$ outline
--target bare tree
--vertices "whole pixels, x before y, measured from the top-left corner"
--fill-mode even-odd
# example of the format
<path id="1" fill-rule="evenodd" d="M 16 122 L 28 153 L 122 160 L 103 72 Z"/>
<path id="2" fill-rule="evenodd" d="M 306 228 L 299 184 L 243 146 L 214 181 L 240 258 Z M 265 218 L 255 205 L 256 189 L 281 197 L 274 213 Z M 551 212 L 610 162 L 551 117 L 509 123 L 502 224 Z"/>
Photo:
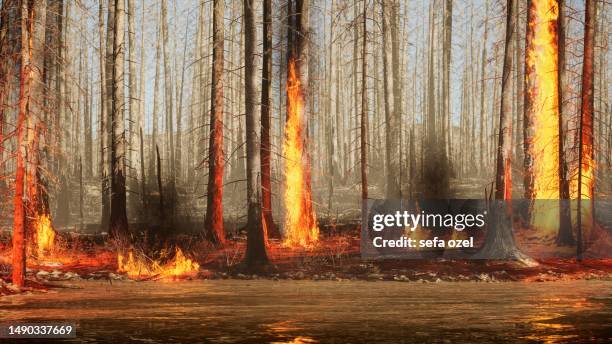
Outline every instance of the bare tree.
<path id="1" fill-rule="evenodd" d="M 125 121 L 124 74 L 124 19 L 125 17 L 123 0 L 115 0 L 114 13 L 114 30 L 112 68 L 113 66 L 112 90 L 111 125 L 112 129 L 111 144 L 111 156 L 110 160 L 111 168 L 111 203 L 109 227 L 109 233 L 116 238 L 123 240 L 127 238 L 128 228 L 126 197 L 126 142 Z"/>
<path id="2" fill-rule="evenodd" d="M 362 58 L 361 103 L 360 148 L 361 181 L 361 194 L 362 202 L 366 202 L 368 198 L 368 139 L 368 108 L 367 85 L 367 5 L 367 0 L 364 0 L 363 4 L 362 21 Z"/>
<path id="3" fill-rule="evenodd" d="M 248 209 L 247 222 L 247 237 L 246 260 L 247 266 L 253 267 L 268 263 L 265 244 L 265 228 L 262 210 L 261 189 L 261 154 L 258 133 L 260 122 L 260 114 L 256 106 L 256 71 L 254 61 L 257 55 L 255 51 L 257 30 L 255 24 L 253 0 L 243 0 L 244 36 L 245 90 L 246 128 L 247 186 L 247 205 Z"/>
<path id="4" fill-rule="evenodd" d="M 273 31 L 272 24 L 272 0 L 263 0 L 263 40 L 261 90 L 261 174 L 262 202 L 264 222 L 267 235 L 274 238 L 280 238 L 280 232 L 273 219 L 272 212 L 271 160 L 271 150 L 270 131 L 272 108 L 271 99 L 272 77 L 272 35 Z"/>
<path id="5" fill-rule="evenodd" d="M 500 108 L 499 133 L 499 139 L 497 147 L 496 188 L 495 197 L 497 201 L 492 204 L 492 220 L 488 227 L 484 247 L 477 253 L 476 257 L 494 259 L 516 259 L 525 260 L 529 258 L 519 251 L 515 243 L 511 218 L 511 208 L 507 202 L 511 197 L 511 171 L 512 135 L 512 98 L 511 75 L 513 54 L 511 47 L 513 40 L 516 16 L 514 12 L 516 8 L 513 3 L 514 0 L 506 0 L 506 15 L 503 65 L 501 90 L 502 96 Z"/>

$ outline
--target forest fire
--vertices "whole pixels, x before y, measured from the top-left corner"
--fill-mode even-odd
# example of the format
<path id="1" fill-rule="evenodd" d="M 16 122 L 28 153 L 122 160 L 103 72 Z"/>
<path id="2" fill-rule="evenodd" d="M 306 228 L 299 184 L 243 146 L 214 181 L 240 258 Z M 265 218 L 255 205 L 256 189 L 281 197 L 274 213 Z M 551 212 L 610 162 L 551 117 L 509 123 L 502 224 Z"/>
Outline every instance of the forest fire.
<path id="1" fill-rule="evenodd" d="M 285 186 L 284 199 L 286 212 L 285 225 L 285 246 L 310 246 L 318 241 L 319 230 L 316 224 L 316 218 L 312 203 L 312 198 L 309 180 L 308 163 L 305 146 L 303 120 L 304 112 L 304 97 L 299 78 L 298 66 L 295 60 L 291 60 L 288 65 L 289 71 L 287 83 L 287 118 L 283 151 L 285 158 Z"/>
<path id="2" fill-rule="evenodd" d="M 35 222 L 36 234 L 36 244 L 37 254 L 39 258 L 43 257 L 48 254 L 54 249 L 55 239 L 56 234 L 52 226 L 50 218 L 48 215 L 42 215 L 37 218 Z"/>
<path id="3" fill-rule="evenodd" d="M 118 271 L 125 273 L 131 278 L 144 278 L 167 279 L 174 279 L 191 276 L 195 275 L 199 269 L 200 265 L 185 256 L 181 249 L 177 247 L 174 258 L 167 263 L 162 265 L 159 261 L 146 258 L 134 254 L 132 249 L 127 254 L 127 258 L 124 254 L 118 253 Z"/>
<path id="4" fill-rule="evenodd" d="M 533 135 L 531 145 L 531 152 L 533 159 L 533 199 L 559 199 L 559 183 L 558 172 L 559 158 L 558 154 L 559 146 L 558 128 L 559 124 L 558 75 L 557 27 L 558 5 L 555 0 L 538 0 L 531 3 L 529 19 L 529 24 L 533 37 L 526 51 L 526 60 L 528 71 L 526 75 L 528 87 L 528 97 L 531 104 L 529 116 L 533 122 Z"/>

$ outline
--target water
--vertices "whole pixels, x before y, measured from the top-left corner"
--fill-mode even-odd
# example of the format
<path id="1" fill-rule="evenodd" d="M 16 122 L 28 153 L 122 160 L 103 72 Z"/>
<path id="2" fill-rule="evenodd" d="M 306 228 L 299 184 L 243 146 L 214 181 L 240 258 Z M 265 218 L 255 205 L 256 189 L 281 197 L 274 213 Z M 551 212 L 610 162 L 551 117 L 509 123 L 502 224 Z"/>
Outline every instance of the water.
<path id="1" fill-rule="evenodd" d="M 5 321 L 71 321 L 77 323 L 77 342 L 206 343 L 406 343 L 421 342 L 464 343 L 501 341 L 558 343 L 582 341 L 609 342 L 612 331 L 612 290 L 610 281 L 584 281 L 533 283 L 514 282 L 496 283 L 447 282 L 422 284 L 418 283 L 349 281 L 342 282 L 314 281 L 216 280 L 177 282 L 119 282 L 85 281 L 71 284 L 82 289 L 55 289 L 46 294 L 23 295 L 0 298 L 0 320 Z"/>

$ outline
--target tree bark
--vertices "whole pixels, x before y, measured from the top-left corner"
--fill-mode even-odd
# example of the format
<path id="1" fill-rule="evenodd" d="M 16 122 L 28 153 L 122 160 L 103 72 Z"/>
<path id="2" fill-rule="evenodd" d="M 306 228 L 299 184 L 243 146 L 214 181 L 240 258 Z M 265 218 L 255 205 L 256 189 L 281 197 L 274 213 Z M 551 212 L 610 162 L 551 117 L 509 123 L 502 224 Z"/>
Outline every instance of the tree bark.
<path id="1" fill-rule="evenodd" d="M 485 134 L 484 132 L 485 110 L 485 95 L 486 77 L 487 55 L 488 22 L 488 17 L 489 1 L 487 0 L 486 4 L 484 24 L 484 33 L 482 50 L 481 65 L 481 78 L 480 82 L 481 86 L 480 99 L 479 132 L 479 173 L 483 173 L 485 169 L 484 164 L 485 157 L 484 156 L 485 152 L 484 139 Z"/>
<path id="2" fill-rule="evenodd" d="M 24 186 L 26 169 L 27 144 L 26 139 L 28 108 L 28 101 L 30 94 L 31 75 L 29 71 L 30 67 L 30 56 L 29 41 L 31 33 L 29 30 L 28 21 L 30 13 L 27 1 L 22 1 L 20 14 L 21 36 L 20 73 L 19 109 L 16 129 L 17 145 L 15 175 L 15 191 L 13 199 L 14 211 L 13 215 L 12 252 L 12 283 L 21 287 L 25 285 L 26 256 L 26 207 L 24 203 Z"/>
<path id="3" fill-rule="evenodd" d="M 530 259 L 518 250 L 513 233 L 510 202 L 511 196 L 511 177 L 510 166 L 512 150 L 512 105 L 513 97 L 511 81 L 513 58 L 512 44 L 515 26 L 514 20 L 516 20 L 514 0 L 506 0 L 506 14 L 503 69 L 502 70 L 501 97 L 499 128 L 499 137 L 497 149 L 496 185 L 495 200 L 491 208 L 491 223 L 488 224 L 484 247 L 476 254 L 476 258 L 503 259 L 512 259 L 525 260 Z"/>
<path id="4" fill-rule="evenodd" d="M 564 137 L 566 133 L 564 126 L 564 112 L 565 114 L 564 90 L 566 78 L 565 33 L 565 0 L 558 0 L 559 9 L 558 24 L 558 86 L 559 108 L 559 124 L 558 128 L 559 138 L 559 185 L 560 189 L 559 196 L 559 230 L 557 236 L 557 244 L 561 246 L 573 246 L 575 242 L 573 236 L 571 225 L 571 208 L 569 204 L 569 183 L 567 177 L 567 166 L 565 152 Z"/>
<path id="5" fill-rule="evenodd" d="M 247 237 L 246 262 L 248 267 L 253 268 L 268 263 L 265 244 L 266 238 L 264 219 L 262 211 L 260 174 L 261 168 L 261 151 L 258 133 L 260 118 L 256 105 L 256 72 L 254 60 L 258 57 L 255 51 L 257 29 L 255 25 L 253 0 L 244 0 L 243 4 L 244 46 L 245 80 L 246 139 L 246 158 L 247 198 L 248 213 L 247 218 Z"/>
<path id="6" fill-rule="evenodd" d="M 175 191 L 175 163 L 174 140 L 173 102 L 172 77 L 172 70 L 170 66 L 170 59 L 168 49 L 168 30 L 167 7 L 167 0 L 161 0 L 161 22 L 162 44 L 163 59 L 164 79 L 164 87 L 165 91 L 164 96 L 166 108 L 165 107 L 166 128 L 166 153 L 168 175 L 170 182 L 171 193 L 170 197 L 174 197 Z"/>
<path id="7" fill-rule="evenodd" d="M 504 45 L 504 57 L 502 71 L 501 96 L 501 100 L 499 120 L 499 127 L 496 164 L 496 187 L 495 198 L 499 200 L 510 200 L 512 196 L 511 166 L 512 154 L 512 99 L 511 76 L 513 57 L 511 46 L 515 28 L 514 19 L 515 21 L 513 0 L 508 0 L 506 6 L 507 6 L 506 29 Z"/>
<path id="8" fill-rule="evenodd" d="M 114 24 L 112 64 L 113 69 L 112 90 L 111 127 L 112 127 L 111 148 L 111 203 L 109 227 L 109 231 L 110 235 L 120 240 L 127 240 L 128 230 L 126 199 L 126 146 L 124 108 L 125 108 L 124 89 L 124 19 L 125 17 L 123 0 L 115 0 L 114 17 Z"/>
<path id="9" fill-rule="evenodd" d="M 581 261 L 583 257 L 583 252 L 582 201 L 583 197 L 592 200 L 593 196 L 593 189 L 594 181 L 584 181 L 583 169 L 593 169 L 593 166 L 588 165 L 594 160 L 593 139 L 594 92 L 594 81 L 593 77 L 594 69 L 594 41 L 596 22 L 595 0 L 587 0 L 585 11 L 584 46 L 583 60 L 581 102 L 578 149 L 579 153 L 578 161 L 579 163 L 577 181 L 577 196 L 578 200 L 577 215 L 577 258 Z M 590 206 L 592 210 L 593 205 L 591 200 Z M 588 213 L 592 216 L 592 211 Z"/>
<path id="10" fill-rule="evenodd" d="M 136 79 L 136 54 L 135 19 L 135 11 L 134 4 L 135 0 L 127 0 L 128 36 L 128 70 L 129 74 L 128 95 L 129 100 L 128 117 L 129 128 L 128 133 L 128 145 L 127 149 L 128 153 L 126 158 L 131 166 L 135 168 L 136 136 L 138 123 L 137 119 L 138 113 L 138 93 Z"/>
<path id="11" fill-rule="evenodd" d="M 362 209 L 366 208 L 368 196 L 368 175 L 367 171 L 368 161 L 368 144 L 367 140 L 368 136 L 368 109 L 367 86 L 367 0 L 364 0 L 363 4 L 362 21 L 362 53 L 361 57 L 362 61 L 361 100 L 360 150 L 361 180 L 361 187 Z"/>
<path id="12" fill-rule="evenodd" d="M 158 143 L 157 144 L 158 126 L 159 117 L 158 110 L 159 84 L 160 80 L 160 65 L 159 61 L 161 54 L 161 34 L 160 29 L 158 24 L 157 32 L 156 45 L 155 59 L 154 94 L 153 98 L 152 121 L 152 130 L 150 148 L 150 175 L 154 175 L 156 168 L 156 163 L 154 157 L 156 154 Z"/>
<path id="13" fill-rule="evenodd" d="M 225 241 L 225 233 L 223 221 L 223 207 L 222 203 L 223 195 L 223 181 L 224 163 L 223 140 L 223 121 L 224 101 L 223 96 L 224 74 L 224 0 L 213 0 L 213 48 L 211 101 L 211 112 L 208 163 L 209 161 L 209 166 L 207 200 L 207 209 L 205 221 L 205 235 L 208 240 L 217 245 L 223 245 Z"/>
<path id="14" fill-rule="evenodd" d="M 389 54 L 383 54 L 385 109 L 386 139 L 385 143 L 386 163 L 386 197 L 396 199 L 401 196 L 398 173 L 399 171 L 399 153 L 398 149 L 399 127 L 399 116 L 401 112 L 399 108 L 399 103 L 401 100 L 399 93 L 399 75 L 391 75 L 399 72 L 399 42 L 397 42 L 397 10 L 396 8 L 397 4 L 395 0 L 390 2 L 382 2 L 383 22 L 382 28 L 383 44 L 385 52 L 389 44 L 388 39 L 391 35 L 391 61 L 389 62 Z M 391 98 L 394 102 L 391 108 Z"/>
<path id="15" fill-rule="evenodd" d="M 106 54 L 104 70 L 105 76 L 105 109 L 106 113 L 104 127 L 105 131 L 102 138 L 104 154 L 103 162 L 104 166 L 104 176 L 102 182 L 102 209 L 101 228 L 109 228 L 110 224 L 111 204 L 111 183 L 112 175 L 111 164 L 112 138 L 113 134 L 112 130 L 113 92 L 113 84 L 114 28 L 115 16 L 114 14 L 115 0 L 108 0 L 107 26 L 106 37 L 106 46 L 104 50 Z M 100 26 L 103 22 L 102 15 L 100 15 Z M 100 5 L 100 11 L 102 11 L 102 5 Z"/>
<path id="16" fill-rule="evenodd" d="M 27 194 L 26 221 L 26 237 L 35 232 L 34 223 L 43 215 L 49 215 L 46 188 L 44 181 L 41 176 L 41 163 L 40 142 L 45 125 L 44 121 L 46 111 L 43 99 L 47 97 L 44 80 L 45 52 L 45 41 L 47 2 L 43 0 L 35 0 L 30 3 L 29 14 L 29 35 L 28 39 L 29 49 L 29 62 L 27 66 L 29 75 L 29 85 L 30 91 L 27 102 L 26 120 L 27 124 L 26 181 Z"/>
<path id="17" fill-rule="evenodd" d="M 271 149 L 270 132 L 272 108 L 271 100 L 272 76 L 272 36 L 273 32 L 272 21 L 272 0 L 263 0 L 263 53 L 261 87 L 261 177 L 262 199 L 262 207 L 265 227 L 267 235 L 272 238 L 280 238 L 280 232 L 273 219 L 272 212 L 271 161 Z"/>

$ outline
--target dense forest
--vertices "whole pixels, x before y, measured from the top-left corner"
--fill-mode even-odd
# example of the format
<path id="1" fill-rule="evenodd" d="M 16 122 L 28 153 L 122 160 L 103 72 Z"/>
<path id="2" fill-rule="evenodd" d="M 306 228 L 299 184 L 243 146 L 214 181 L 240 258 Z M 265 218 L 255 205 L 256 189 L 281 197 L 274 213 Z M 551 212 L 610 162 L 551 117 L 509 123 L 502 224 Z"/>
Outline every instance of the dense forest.
<path id="1" fill-rule="evenodd" d="M 27 257 L 38 256 L 28 248 L 62 232 L 98 236 L 121 253 L 135 246 L 142 252 L 177 245 L 189 237 L 208 243 L 209 251 L 245 241 L 244 262 L 249 267 L 267 265 L 270 246 L 309 248 L 339 227 L 346 226 L 357 236 L 363 202 L 368 199 L 596 199 L 609 200 L 612 189 L 612 118 L 608 101 L 610 11 L 606 1 L 549 0 L 415 1 L 381 0 L 187 0 L 1 0 L 0 23 L 0 230 L 11 236 L 13 283 L 23 284 Z M 557 244 L 581 244 L 583 226 L 591 212 L 559 210 L 559 218 L 572 217 L 573 226 L 558 225 Z M 491 228 L 484 250 L 503 252 L 505 258 L 525 258 L 514 246 L 511 227 Z"/>

